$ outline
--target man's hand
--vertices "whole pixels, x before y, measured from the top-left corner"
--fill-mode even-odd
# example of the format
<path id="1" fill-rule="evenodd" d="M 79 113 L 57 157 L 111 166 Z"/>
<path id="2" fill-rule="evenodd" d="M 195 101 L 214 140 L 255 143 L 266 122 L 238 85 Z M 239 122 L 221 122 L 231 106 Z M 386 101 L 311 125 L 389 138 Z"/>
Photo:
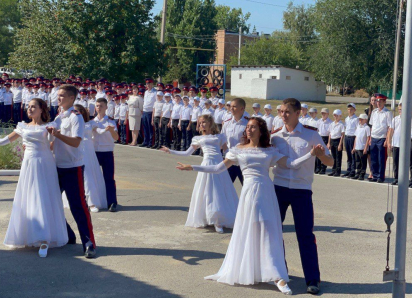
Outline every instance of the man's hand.
<path id="1" fill-rule="evenodd" d="M 61 136 L 61 131 L 56 129 L 57 128 L 52 127 L 51 128 L 47 128 L 47 129 L 51 135 L 57 138 L 60 136 Z"/>
<path id="2" fill-rule="evenodd" d="M 355 154 L 355 149 L 352 149 L 351 153 L 352 151 L 352 154 Z"/>
<path id="3" fill-rule="evenodd" d="M 108 125 L 107 127 L 106 125 L 105 131 L 113 132 L 114 131 L 114 127 L 110 125 Z"/>
<path id="4" fill-rule="evenodd" d="M 192 129 L 188 126 L 186 130 L 189 131 Z"/>
<path id="5" fill-rule="evenodd" d="M 338 151 L 342 151 L 343 149 L 343 145 L 339 145 L 338 147 Z"/>
<path id="6" fill-rule="evenodd" d="M 314 147 L 314 154 L 318 157 L 324 156 L 325 154 L 325 149 L 322 145 L 318 144 L 318 145 Z"/>
<path id="7" fill-rule="evenodd" d="M 387 141 L 385 141 L 383 145 L 385 147 L 389 146 L 388 145 Z"/>
<path id="8" fill-rule="evenodd" d="M 364 148 L 363 153 L 365 156 L 368 152 L 368 150 L 366 149 L 365 150 Z"/>
<path id="9" fill-rule="evenodd" d="M 178 124 L 178 129 L 181 130 L 181 126 L 179 125 Z"/>

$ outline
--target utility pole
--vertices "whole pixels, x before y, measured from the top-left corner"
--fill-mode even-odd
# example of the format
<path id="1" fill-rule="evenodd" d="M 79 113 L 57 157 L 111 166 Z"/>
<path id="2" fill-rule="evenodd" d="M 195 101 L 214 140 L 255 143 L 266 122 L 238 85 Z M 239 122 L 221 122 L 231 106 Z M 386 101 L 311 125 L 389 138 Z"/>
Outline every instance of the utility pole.
<path id="1" fill-rule="evenodd" d="M 412 5 L 407 5 L 406 20 L 404 59 L 403 78 L 403 95 L 402 110 L 405 111 L 402 115 L 401 128 L 400 153 L 399 185 L 398 190 L 397 215 L 396 236 L 395 259 L 395 277 L 393 283 L 393 298 L 404 298 L 406 291 L 405 271 L 406 259 L 407 222 L 408 212 L 408 191 L 409 169 L 411 143 L 410 139 L 411 129 L 411 113 L 407 112 L 412 109 L 412 47 Z"/>
<path id="2" fill-rule="evenodd" d="M 239 47 L 238 52 L 238 65 L 240 65 L 241 49 L 241 42 L 242 30 L 242 26 L 240 26 L 239 29 L 239 44 L 238 49 Z"/>
<path id="3" fill-rule="evenodd" d="M 399 3 L 399 7 L 397 28 L 396 41 L 396 45 L 394 61 L 393 82 L 392 96 L 391 109 L 394 113 L 396 104 L 397 83 L 398 71 L 399 52 L 400 46 L 401 32 L 402 18 L 402 14 L 404 2 L 404 0 L 400 0 Z"/>
<path id="4" fill-rule="evenodd" d="M 166 22 L 167 4 L 167 0 L 164 0 L 162 14 L 162 23 L 161 28 L 160 43 L 163 45 L 165 42 L 165 30 Z M 162 82 L 162 77 L 159 76 L 158 81 L 158 82 Z"/>

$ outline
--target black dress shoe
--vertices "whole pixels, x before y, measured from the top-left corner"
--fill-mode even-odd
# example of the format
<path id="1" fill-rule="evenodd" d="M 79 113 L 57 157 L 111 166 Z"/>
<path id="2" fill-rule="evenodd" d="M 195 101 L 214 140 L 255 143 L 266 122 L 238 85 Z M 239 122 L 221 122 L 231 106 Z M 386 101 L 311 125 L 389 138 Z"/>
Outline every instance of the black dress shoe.
<path id="1" fill-rule="evenodd" d="M 379 179 L 381 178 L 377 179 L 377 183 L 383 183 L 386 181 L 383 179 Z"/>
<path id="2" fill-rule="evenodd" d="M 340 177 L 340 174 L 338 173 L 336 173 L 332 176 L 335 177 Z"/>
<path id="3" fill-rule="evenodd" d="M 368 178 L 369 182 L 377 182 L 378 180 L 379 179 L 372 178 Z"/>
<path id="4" fill-rule="evenodd" d="M 349 173 L 344 173 L 346 174 L 341 175 L 341 177 L 348 177 L 349 175 Z"/>
<path id="5" fill-rule="evenodd" d="M 355 175 L 355 176 L 350 177 L 350 179 L 357 180 L 358 180 L 360 176 L 359 175 Z"/>
<path id="6" fill-rule="evenodd" d="M 85 254 L 84 254 L 86 258 L 95 258 L 96 254 L 96 251 L 94 247 L 92 246 L 94 245 L 88 245 L 90 246 L 86 246 Z"/>
<path id="7" fill-rule="evenodd" d="M 319 174 L 320 170 L 321 169 L 316 169 L 314 173 L 317 174 Z"/>
<path id="8" fill-rule="evenodd" d="M 147 147 L 147 145 L 146 144 L 142 144 L 137 147 Z"/>
<path id="9" fill-rule="evenodd" d="M 325 171 L 321 171 L 320 170 L 319 175 L 325 175 L 326 174 Z"/>
<path id="10" fill-rule="evenodd" d="M 308 283 L 307 288 L 307 292 L 313 295 L 315 295 L 319 293 L 320 291 L 320 286 L 319 282 L 315 281 L 312 281 Z"/>
<path id="11" fill-rule="evenodd" d="M 108 211 L 112 212 L 116 212 L 117 210 L 117 205 L 118 204 L 114 203 L 112 204 L 111 204 L 108 210 Z"/>
<path id="12" fill-rule="evenodd" d="M 71 238 L 70 240 L 70 237 L 67 244 L 76 244 L 76 238 Z"/>
<path id="13" fill-rule="evenodd" d="M 364 180 L 364 175 L 360 175 L 358 179 L 359 180 Z"/>
<path id="14" fill-rule="evenodd" d="M 398 184 L 398 180 L 396 179 L 390 184 L 393 185 L 397 185 Z"/>
<path id="15" fill-rule="evenodd" d="M 336 173 L 332 172 L 327 175 L 329 176 L 334 176 L 335 174 Z"/>

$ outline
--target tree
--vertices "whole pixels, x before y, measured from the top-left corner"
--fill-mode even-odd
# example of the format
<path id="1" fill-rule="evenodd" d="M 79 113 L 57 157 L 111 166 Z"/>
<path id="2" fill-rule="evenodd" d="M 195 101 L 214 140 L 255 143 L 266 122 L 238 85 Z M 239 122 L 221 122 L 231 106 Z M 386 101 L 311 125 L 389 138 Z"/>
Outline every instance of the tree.
<path id="1" fill-rule="evenodd" d="M 146 76 L 158 76 L 162 71 L 162 60 L 163 48 L 155 38 L 153 19 L 150 11 L 154 4 L 154 0 L 107 0 L 103 1 L 87 0 L 56 0 L 52 1 L 34 0 L 21 2 L 20 7 L 23 17 L 23 28 L 16 31 L 16 50 L 11 56 L 12 65 L 21 68 L 35 69 L 39 73 L 47 76 L 75 74 L 93 78 L 104 77 L 108 79 L 117 81 L 142 79 Z"/>
<path id="2" fill-rule="evenodd" d="M 219 5 L 215 8 L 217 9 L 217 13 L 215 17 L 215 21 L 218 29 L 226 29 L 230 31 L 238 32 L 240 27 L 242 28 L 242 32 L 249 33 L 250 29 L 250 24 L 246 24 L 251 15 L 249 12 L 244 15 L 241 8 L 231 8 L 228 6 L 223 5 Z"/>
<path id="3" fill-rule="evenodd" d="M 2 0 L 0 3 L 0 65 L 6 65 L 8 61 L 8 54 L 13 51 L 13 39 L 15 31 L 20 25 L 21 21 L 21 17 L 18 8 L 18 0 Z"/>

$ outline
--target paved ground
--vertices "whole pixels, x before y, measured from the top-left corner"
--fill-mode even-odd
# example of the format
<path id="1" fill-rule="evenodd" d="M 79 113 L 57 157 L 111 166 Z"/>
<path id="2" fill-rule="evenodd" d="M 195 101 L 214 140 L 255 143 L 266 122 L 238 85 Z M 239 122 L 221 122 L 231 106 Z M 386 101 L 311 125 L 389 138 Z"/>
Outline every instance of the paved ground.
<path id="1" fill-rule="evenodd" d="M 149 297 L 206 297 L 210 298 L 233 297 L 283 297 L 273 285 L 263 284 L 248 287 L 224 285 L 204 280 L 204 276 L 217 272 L 221 264 L 231 236 L 230 230 L 222 236 L 211 229 L 191 229 L 184 226 L 195 176 L 192 172 L 180 172 L 174 169 L 176 160 L 194 163 L 201 163 L 198 157 L 178 158 L 151 150 L 116 146 L 116 176 L 120 209 L 118 213 L 103 212 L 92 215 L 98 247 L 98 259 L 88 260 L 82 257 L 80 244 L 50 250 L 47 259 L 40 259 L 37 255 L 37 249 L 10 250 L 1 245 L 0 250 L 0 297 Z M 382 272 L 385 267 L 386 236 L 383 216 L 386 211 L 387 186 L 316 175 L 314 186 L 315 228 L 320 258 L 323 297 L 391 297 L 391 284 L 382 283 Z M 291 278 L 290 286 L 297 296 L 310 297 L 306 293 L 291 212 L 289 213 L 284 228 L 284 235 L 287 259 Z M 0 238 L 4 238 L 10 214 L 17 178 L 13 177 L 0 177 Z M 66 212 L 68 222 L 74 223 L 70 213 Z M 407 279 L 411 281 L 412 275 L 409 265 Z M 412 285 L 408 284 L 408 294 L 412 295 Z M 411 253 L 408 253 L 408 264 L 412 262 Z M 240 190 L 238 182 L 235 187 Z"/>

